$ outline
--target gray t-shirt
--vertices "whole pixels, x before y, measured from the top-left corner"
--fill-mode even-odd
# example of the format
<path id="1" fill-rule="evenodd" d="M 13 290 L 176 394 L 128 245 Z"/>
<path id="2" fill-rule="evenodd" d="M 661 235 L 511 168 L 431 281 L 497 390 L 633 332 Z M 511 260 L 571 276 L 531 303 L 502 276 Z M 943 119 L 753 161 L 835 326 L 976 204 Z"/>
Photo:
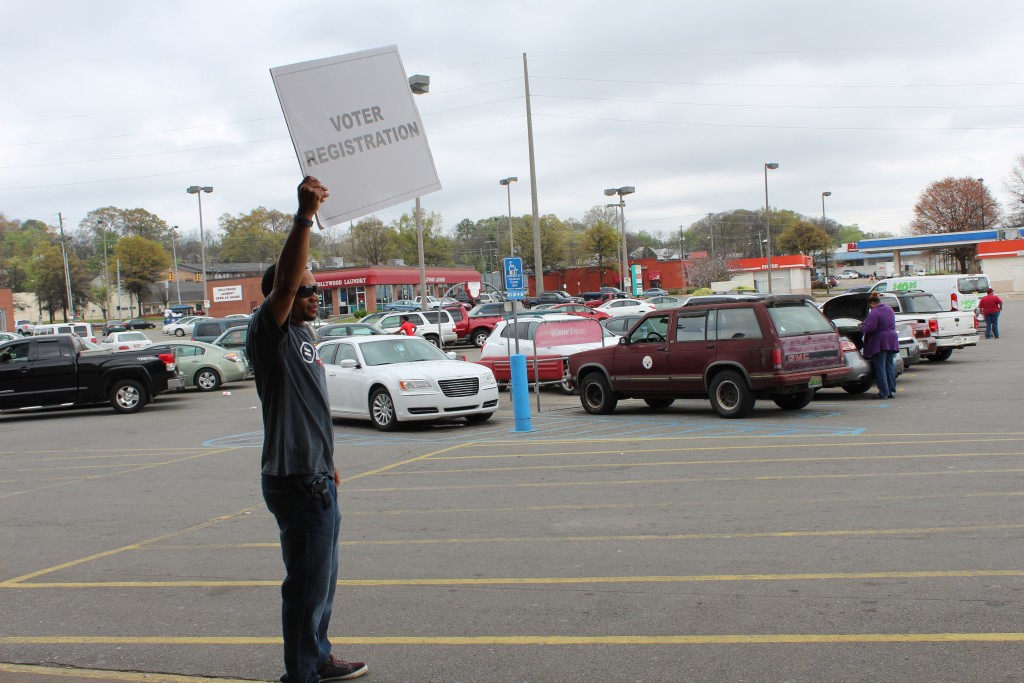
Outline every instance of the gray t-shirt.
<path id="1" fill-rule="evenodd" d="M 278 476 L 317 474 L 333 474 L 333 430 L 326 385 L 325 369 L 315 348 L 314 341 L 306 325 L 294 325 L 289 321 L 279 328 L 273 319 L 269 306 L 264 303 L 250 320 L 246 351 L 254 372 L 257 392 L 261 400 L 264 431 L 261 469 L 263 474 Z"/>

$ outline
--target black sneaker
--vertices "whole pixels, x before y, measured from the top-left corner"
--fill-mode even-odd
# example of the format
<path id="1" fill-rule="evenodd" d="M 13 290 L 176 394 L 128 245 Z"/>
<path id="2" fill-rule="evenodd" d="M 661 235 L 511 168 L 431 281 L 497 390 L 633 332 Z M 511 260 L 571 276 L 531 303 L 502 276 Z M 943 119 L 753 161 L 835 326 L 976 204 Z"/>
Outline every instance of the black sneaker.
<path id="1" fill-rule="evenodd" d="M 362 676 L 368 672 L 368 668 L 364 662 L 351 662 L 338 659 L 332 654 L 329 660 L 319 667 L 318 672 L 321 682 L 340 681 L 354 679 Z"/>

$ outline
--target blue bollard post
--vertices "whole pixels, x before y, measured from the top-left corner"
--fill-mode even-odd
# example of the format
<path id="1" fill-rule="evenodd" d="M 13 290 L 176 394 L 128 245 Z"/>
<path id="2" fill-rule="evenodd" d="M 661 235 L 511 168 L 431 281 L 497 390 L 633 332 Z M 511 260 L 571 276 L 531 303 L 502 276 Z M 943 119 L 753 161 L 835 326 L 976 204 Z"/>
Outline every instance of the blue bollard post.
<path id="1" fill-rule="evenodd" d="M 524 354 L 513 354 L 510 358 L 511 386 L 514 414 L 515 432 L 532 432 L 529 402 L 529 393 L 528 389 L 526 357 Z"/>

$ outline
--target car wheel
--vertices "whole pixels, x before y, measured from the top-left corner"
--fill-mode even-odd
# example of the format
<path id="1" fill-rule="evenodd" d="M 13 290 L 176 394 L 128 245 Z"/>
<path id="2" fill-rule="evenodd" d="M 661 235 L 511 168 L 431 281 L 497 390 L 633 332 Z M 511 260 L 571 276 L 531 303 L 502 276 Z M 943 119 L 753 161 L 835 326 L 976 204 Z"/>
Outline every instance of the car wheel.
<path id="1" fill-rule="evenodd" d="M 218 388 L 221 383 L 221 378 L 217 371 L 211 368 L 202 368 L 194 375 L 193 384 L 201 391 L 212 391 Z"/>
<path id="2" fill-rule="evenodd" d="M 381 431 L 391 431 L 395 429 L 398 423 L 393 400 L 389 392 L 384 388 L 378 388 L 372 393 L 370 401 L 370 417 L 376 428 Z"/>
<path id="3" fill-rule="evenodd" d="M 142 384 L 135 380 L 124 379 L 115 382 L 110 391 L 110 401 L 114 410 L 120 413 L 127 414 L 138 412 L 146 403 L 146 394 Z"/>
<path id="4" fill-rule="evenodd" d="M 752 410 L 756 401 L 756 397 L 748 386 L 743 376 L 734 371 L 723 371 L 713 378 L 710 388 L 710 401 L 712 406 L 719 415 L 724 418 L 741 418 L 747 416 Z"/>
<path id="5" fill-rule="evenodd" d="M 440 348 L 440 343 L 439 339 L 437 335 L 424 335 L 424 338 L 436 347 Z"/>
<path id="6" fill-rule="evenodd" d="M 182 337 L 186 336 L 185 335 L 184 330 L 181 328 L 177 328 L 174 332 L 175 336 Z"/>
<path id="7" fill-rule="evenodd" d="M 773 399 L 777 406 L 784 410 L 798 410 L 803 408 L 809 404 L 813 398 L 815 390 L 809 389 L 803 392 L 778 396 Z"/>
<path id="8" fill-rule="evenodd" d="M 873 386 L 873 381 L 870 379 L 865 379 L 857 382 L 849 383 L 842 385 L 843 390 L 851 394 L 861 394 L 865 392 Z"/>
<path id="9" fill-rule="evenodd" d="M 465 416 L 466 421 L 470 424 L 479 424 L 483 423 L 487 421 L 492 417 L 493 413 L 476 413 L 478 414 L 469 415 Z"/>
<path id="10" fill-rule="evenodd" d="M 600 415 L 611 414 L 615 409 L 618 399 L 613 393 L 608 382 L 603 375 L 598 372 L 593 372 L 585 377 L 580 385 L 580 397 L 582 406 L 588 413 Z"/>
<path id="11" fill-rule="evenodd" d="M 497 387 L 499 392 L 504 392 L 510 388 L 510 382 L 506 381 L 497 381 Z"/>
<path id="12" fill-rule="evenodd" d="M 940 362 L 948 360 L 952 354 L 953 350 L 952 348 L 943 348 L 938 350 L 935 354 L 928 356 L 927 357 L 929 361 Z"/>
<path id="13" fill-rule="evenodd" d="M 472 331 L 471 337 L 472 343 L 478 348 L 482 348 L 486 340 L 489 336 L 489 331 L 483 328 Z"/>
<path id="14" fill-rule="evenodd" d="M 663 409 L 668 407 L 674 403 L 675 399 L 665 398 L 648 398 L 643 401 L 650 407 L 656 409 Z"/>

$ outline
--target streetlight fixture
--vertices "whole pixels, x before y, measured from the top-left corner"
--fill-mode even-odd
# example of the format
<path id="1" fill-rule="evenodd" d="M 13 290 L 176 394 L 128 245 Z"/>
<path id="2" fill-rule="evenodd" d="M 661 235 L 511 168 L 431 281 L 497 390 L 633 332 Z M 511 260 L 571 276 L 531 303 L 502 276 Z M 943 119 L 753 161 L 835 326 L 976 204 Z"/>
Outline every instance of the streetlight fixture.
<path id="1" fill-rule="evenodd" d="M 772 293 L 772 266 L 771 262 L 772 252 L 772 248 L 769 211 L 768 188 L 767 172 L 769 169 L 774 170 L 779 168 L 779 164 L 775 162 L 766 162 L 764 166 L 765 200 L 766 239 L 767 243 L 767 251 L 768 294 Z"/>
<path id="2" fill-rule="evenodd" d="M 421 310 L 426 311 L 429 307 L 427 296 L 427 290 L 425 264 L 425 253 L 423 241 L 423 233 L 421 200 L 418 195 L 415 200 L 415 223 L 417 238 L 417 246 L 419 265 L 419 275 Z M 411 91 L 415 96 L 429 93 L 430 77 L 422 74 L 416 74 L 409 77 L 408 81 Z"/>
<path id="3" fill-rule="evenodd" d="M 186 189 L 187 193 L 197 195 L 199 208 L 200 239 L 202 272 L 201 276 L 202 288 L 202 304 L 205 313 L 206 311 L 207 277 L 207 272 L 205 248 L 205 237 L 203 223 L 201 196 L 202 192 L 209 193 L 213 193 L 213 187 L 192 185 Z"/>
<path id="4" fill-rule="evenodd" d="M 176 289 L 178 305 L 182 305 L 180 289 L 180 278 L 178 270 L 178 264 L 176 256 L 176 239 L 178 226 L 172 226 L 170 233 L 172 244 L 172 254 L 174 265 L 174 269 Z"/>
<path id="5" fill-rule="evenodd" d="M 513 233 L 512 214 L 510 192 L 511 188 L 511 184 L 518 181 L 518 177 L 508 177 L 498 181 L 501 186 L 506 186 L 508 199 L 508 221 L 510 244 L 509 253 L 510 257 L 514 256 L 513 241 Z"/>
<path id="6" fill-rule="evenodd" d="M 604 190 L 605 196 L 619 196 L 618 206 L 620 210 L 620 218 L 622 237 L 622 278 L 629 278 L 625 280 L 627 291 L 632 292 L 631 282 L 632 278 L 628 272 L 628 259 L 624 211 L 625 203 L 623 197 L 636 191 L 634 186 L 625 186 L 618 188 L 610 188 Z"/>
<path id="7" fill-rule="evenodd" d="M 829 256 L 827 248 L 824 254 L 826 295 L 830 295 L 828 260 Z M 822 230 L 825 231 L 825 223 L 826 219 L 825 210 L 825 197 L 831 196 L 831 191 L 824 191 L 821 193 L 822 199 Z"/>

